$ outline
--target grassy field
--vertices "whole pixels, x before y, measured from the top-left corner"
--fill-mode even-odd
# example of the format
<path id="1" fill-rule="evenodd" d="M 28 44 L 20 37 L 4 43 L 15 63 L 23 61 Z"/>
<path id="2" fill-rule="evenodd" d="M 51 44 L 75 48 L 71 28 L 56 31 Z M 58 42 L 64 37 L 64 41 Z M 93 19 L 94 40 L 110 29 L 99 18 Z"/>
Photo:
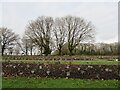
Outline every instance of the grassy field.
<path id="1" fill-rule="evenodd" d="M 104 61 L 100 60 L 102 61 L 99 60 L 97 61 L 60 61 L 61 64 L 70 64 L 68 63 L 74 64 L 87 65 L 120 65 L 120 63 L 117 61 Z M 32 60 L 3 60 L 3 62 L 7 62 L 20 63 L 46 63 L 53 64 L 56 62 L 54 61 L 46 61 Z"/>
<path id="2" fill-rule="evenodd" d="M 3 88 L 118 88 L 118 83 L 120 83 L 119 81 L 115 80 L 86 80 L 82 79 L 84 80 L 80 79 L 64 79 L 66 78 L 59 79 L 43 78 L 22 78 L 18 77 L 20 78 L 3 78 Z"/>

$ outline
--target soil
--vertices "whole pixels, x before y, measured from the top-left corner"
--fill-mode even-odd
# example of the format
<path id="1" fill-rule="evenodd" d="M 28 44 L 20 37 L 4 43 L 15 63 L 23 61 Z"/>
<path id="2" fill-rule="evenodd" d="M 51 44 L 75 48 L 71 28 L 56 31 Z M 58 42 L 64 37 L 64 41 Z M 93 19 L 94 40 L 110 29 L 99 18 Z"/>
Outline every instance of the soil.
<path id="1" fill-rule="evenodd" d="M 12 77 L 10 76 L 15 77 L 42 77 L 59 78 L 67 78 L 65 77 L 71 78 L 88 79 L 93 79 L 110 80 L 120 80 L 120 71 L 119 73 L 120 67 L 117 65 L 82 65 L 66 64 L 43 64 L 37 63 L 39 64 L 35 63 L 11 63 L 5 62 L 3 63 L 2 64 L 2 73 L 3 77 Z"/>

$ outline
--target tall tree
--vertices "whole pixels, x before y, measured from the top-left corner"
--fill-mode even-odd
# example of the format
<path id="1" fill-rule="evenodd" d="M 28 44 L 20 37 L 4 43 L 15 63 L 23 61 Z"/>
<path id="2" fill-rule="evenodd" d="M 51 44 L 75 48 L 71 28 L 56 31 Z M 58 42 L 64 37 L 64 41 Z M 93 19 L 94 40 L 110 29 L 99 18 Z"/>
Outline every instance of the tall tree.
<path id="1" fill-rule="evenodd" d="M 65 39 L 67 34 L 66 33 L 68 32 L 66 32 L 64 24 L 65 24 L 64 20 L 61 18 L 56 18 L 54 24 L 54 25 L 53 29 L 54 27 L 53 31 L 55 36 L 55 41 L 57 48 L 59 52 L 59 55 L 63 54 L 61 53 L 62 51 L 62 47 L 63 47 L 65 43 Z"/>
<path id="2" fill-rule="evenodd" d="M 33 43 L 29 43 L 29 39 L 28 39 L 25 37 L 24 36 L 21 40 L 21 44 L 20 42 L 19 45 L 21 49 L 25 55 L 28 55 L 29 48 L 29 44 L 31 44 Z"/>
<path id="3" fill-rule="evenodd" d="M 24 36 L 22 39 L 22 49 L 23 47 L 22 51 L 23 49 L 25 53 L 27 56 L 29 51 L 31 56 L 32 55 L 33 49 L 35 45 L 34 44 L 32 40 Z"/>
<path id="4" fill-rule="evenodd" d="M 84 19 L 78 17 L 66 16 L 65 18 L 64 16 L 65 24 L 65 29 L 66 29 L 68 34 L 67 35 L 68 48 L 70 52 L 70 55 L 74 54 L 73 53 L 73 51 L 77 45 L 79 45 L 80 42 L 87 40 L 92 40 L 94 37 L 94 32 L 93 34 L 94 29 L 90 22 L 87 23 Z"/>
<path id="5" fill-rule="evenodd" d="M 14 32 L 7 28 L 0 28 L 0 41 L 1 51 L 2 57 L 4 55 L 4 51 L 7 49 L 11 48 L 15 45 L 17 40 L 19 39 L 17 34 L 14 33 Z"/>
<path id="6" fill-rule="evenodd" d="M 28 25 L 27 27 L 26 34 L 33 42 L 41 48 L 44 48 L 44 53 L 46 56 L 51 53 L 50 45 L 51 41 L 51 33 L 53 22 L 53 18 L 51 17 L 46 17 L 40 16 L 42 17 L 38 17 L 35 21 L 31 21 Z"/>

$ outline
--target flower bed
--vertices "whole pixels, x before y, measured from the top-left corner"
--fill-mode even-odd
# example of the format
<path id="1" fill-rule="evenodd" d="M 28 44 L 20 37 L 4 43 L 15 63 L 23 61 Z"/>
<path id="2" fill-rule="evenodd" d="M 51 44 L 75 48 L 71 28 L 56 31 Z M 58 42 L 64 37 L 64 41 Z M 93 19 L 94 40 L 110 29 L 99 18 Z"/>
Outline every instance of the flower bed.
<path id="1" fill-rule="evenodd" d="M 2 73 L 3 77 L 11 77 L 9 76 L 16 77 L 18 76 L 23 77 L 43 77 L 60 78 L 71 78 L 88 79 L 104 79 L 102 80 L 114 79 L 119 80 L 120 78 L 120 72 L 117 71 L 120 69 L 120 67 L 116 65 L 76 65 L 70 64 L 72 65 L 68 64 L 44 64 L 28 63 L 3 63 L 2 65 L 3 71 Z"/>

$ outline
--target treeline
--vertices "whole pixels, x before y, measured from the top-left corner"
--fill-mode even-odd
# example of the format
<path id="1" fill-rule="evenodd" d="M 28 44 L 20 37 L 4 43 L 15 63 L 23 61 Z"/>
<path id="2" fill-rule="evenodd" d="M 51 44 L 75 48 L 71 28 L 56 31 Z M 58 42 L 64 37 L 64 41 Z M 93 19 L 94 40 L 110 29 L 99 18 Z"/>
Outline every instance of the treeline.
<path id="1" fill-rule="evenodd" d="M 114 44 L 104 44 L 104 43 L 99 45 L 91 44 L 90 43 L 94 41 L 95 36 L 94 35 L 95 30 L 93 25 L 82 18 L 78 17 L 69 16 L 57 18 L 41 16 L 42 17 L 39 17 L 35 20 L 30 21 L 26 26 L 25 32 L 23 37 L 20 40 L 19 35 L 16 34 L 11 30 L 7 28 L 2 27 L 1 29 L 0 27 L 0 37 L 1 49 L 1 53 L 2 55 L 6 54 L 13 55 L 13 54 L 18 55 L 41 55 L 45 54 L 46 56 L 49 55 L 53 54 L 58 55 L 83 55 L 81 54 L 90 55 L 99 54 L 103 55 L 108 54 L 117 54 L 117 44 L 113 45 Z"/>
<path id="2" fill-rule="evenodd" d="M 118 43 L 116 42 L 108 44 L 106 43 L 97 43 L 93 44 L 89 43 L 81 43 L 74 49 L 73 54 L 76 55 L 119 55 L 118 52 L 119 54 L 118 49 Z M 62 51 L 62 55 L 69 55 L 69 51 L 66 45 L 64 47 L 63 45 Z M 52 54 L 55 55 L 59 55 L 58 52 L 58 50 L 57 50 Z"/>

